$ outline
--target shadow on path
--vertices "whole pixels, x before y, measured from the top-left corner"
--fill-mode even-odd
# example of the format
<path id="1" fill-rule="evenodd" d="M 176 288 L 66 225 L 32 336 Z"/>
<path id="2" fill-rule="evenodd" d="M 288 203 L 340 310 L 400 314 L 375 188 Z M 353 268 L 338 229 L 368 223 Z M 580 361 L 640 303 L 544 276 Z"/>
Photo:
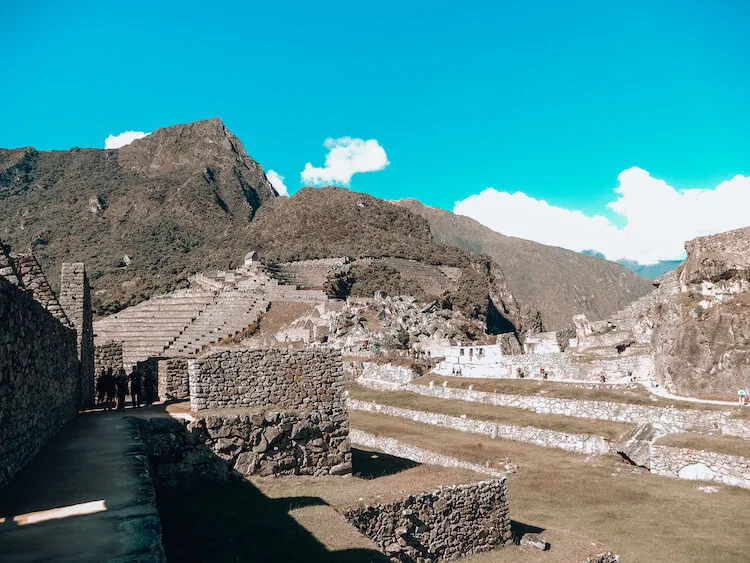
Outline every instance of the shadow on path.
<path id="1" fill-rule="evenodd" d="M 327 505 L 322 499 L 315 497 L 291 497 L 272 499 L 265 496 L 249 481 L 231 480 L 223 483 L 205 483 L 191 490 L 178 487 L 160 489 L 156 497 L 162 522 L 164 548 L 169 560 L 189 563 L 254 561 L 261 562 L 341 562 L 362 563 L 388 561 L 380 552 L 368 549 L 354 549 L 330 551 L 288 513 L 292 510 L 306 506 Z"/>

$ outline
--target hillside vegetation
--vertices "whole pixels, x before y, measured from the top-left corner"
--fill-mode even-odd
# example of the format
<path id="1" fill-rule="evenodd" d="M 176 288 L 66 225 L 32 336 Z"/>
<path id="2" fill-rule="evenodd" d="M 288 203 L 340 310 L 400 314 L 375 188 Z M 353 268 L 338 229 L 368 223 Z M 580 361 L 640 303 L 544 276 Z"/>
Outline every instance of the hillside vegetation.
<path id="1" fill-rule="evenodd" d="M 544 329 L 557 330 L 569 325 L 574 314 L 585 313 L 591 321 L 603 319 L 654 289 L 650 282 L 618 264 L 561 248 L 544 245 L 531 241 L 499 234 L 470 218 L 427 206 L 411 198 L 397 202 L 401 206 L 425 218 L 436 241 L 459 247 L 471 252 L 486 254 L 503 269 L 510 290 L 521 304 L 532 305 L 540 311 Z"/>

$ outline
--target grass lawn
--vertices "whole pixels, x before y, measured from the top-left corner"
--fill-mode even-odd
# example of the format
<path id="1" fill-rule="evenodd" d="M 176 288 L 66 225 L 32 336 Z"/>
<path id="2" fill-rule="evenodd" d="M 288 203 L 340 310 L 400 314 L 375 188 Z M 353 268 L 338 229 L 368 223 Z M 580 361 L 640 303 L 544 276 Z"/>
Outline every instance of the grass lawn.
<path id="1" fill-rule="evenodd" d="M 407 391 L 381 392 L 364 388 L 354 383 L 351 390 L 352 398 L 403 408 L 456 416 L 465 415 L 469 418 L 494 422 L 502 424 L 521 426 L 530 426 L 574 434 L 585 434 L 602 436 L 611 440 L 615 440 L 635 427 L 630 424 L 557 415 L 542 415 L 526 409 L 488 405 L 467 401 L 444 399 L 419 395 Z"/>
<path id="2" fill-rule="evenodd" d="M 672 434 L 659 438 L 656 443 L 660 445 L 699 450 L 704 450 L 717 453 L 739 456 L 750 458 L 750 441 L 737 437 L 707 434 L 689 433 L 682 433 L 678 434 Z"/>
<path id="3" fill-rule="evenodd" d="M 503 549 L 466 559 L 473 562 L 541 561 L 549 563 L 582 561 L 595 546 L 621 554 L 623 562 L 748 562 L 747 522 L 750 517 L 750 491 L 712 483 L 719 491 L 710 495 L 695 488 L 700 483 L 652 475 L 643 469 L 625 465 L 618 456 L 587 457 L 558 450 L 448 430 L 381 415 L 356 411 L 351 413 L 351 427 L 376 434 L 392 437 L 416 446 L 477 463 L 491 462 L 494 467 L 507 457 L 520 466 L 519 472 L 509 477 L 509 494 L 512 520 L 545 529 L 543 534 L 552 545 L 550 552 L 534 552 L 519 548 Z"/>
<path id="4" fill-rule="evenodd" d="M 713 410 L 724 410 L 730 407 L 701 403 L 695 403 L 668 399 L 652 395 L 645 389 L 639 386 L 630 388 L 599 387 L 587 388 L 577 384 L 538 380 L 467 378 L 447 377 L 428 374 L 414 380 L 413 383 L 427 385 L 432 381 L 438 386 L 448 381 L 448 387 L 468 389 L 471 384 L 474 390 L 493 393 L 532 396 L 536 395 L 567 399 L 614 402 L 661 407 L 672 407 L 684 409 Z"/>

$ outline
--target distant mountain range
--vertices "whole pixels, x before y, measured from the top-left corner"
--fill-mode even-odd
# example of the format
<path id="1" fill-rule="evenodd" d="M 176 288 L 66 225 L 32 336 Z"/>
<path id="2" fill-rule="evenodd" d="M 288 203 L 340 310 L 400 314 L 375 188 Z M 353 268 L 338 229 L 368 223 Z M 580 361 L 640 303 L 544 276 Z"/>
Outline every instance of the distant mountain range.
<path id="1" fill-rule="evenodd" d="M 111 313 L 152 296 L 183 286 L 192 272 L 236 267 L 247 251 L 256 250 L 263 259 L 273 262 L 329 257 L 393 256 L 462 269 L 460 288 L 447 298 L 455 305 L 489 320 L 499 313 L 521 331 L 535 328 L 556 329 L 569 326 L 572 314 L 585 313 L 592 319 L 602 319 L 653 289 L 649 281 L 621 266 L 602 259 L 498 234 L 469 219 L 410 200 L 393 203 L 341 188 L 304 188 L 289 198 L 278 197 L 260 165 L 247 154 L 239 141 L 218 118 L 160 129 L 117 150 L 75 149 L 60 151 L 37 151 L 32 148 L 0 149 L 0 238 L 21 252 L 33 247 L 55 287 L 61 261 L 85 260 L 94 291 L 95 308 L 99 315 Z M 388 272 L 359 268 L 358 273 L 389 284 Z"/>
<path id="2" fill-rule="evenodd" d="M 645 278 L 652 280 L 656 280 L 668 272 L 674 269 L 681 264 L 684 260 L 668 260 L 660 261 L 654 264 L 641 264 L 633 260 L 620 259 L 617 263 Z M 590 249 L 582 251 L 582 254 L 604 259 L 604 254 Z"/>

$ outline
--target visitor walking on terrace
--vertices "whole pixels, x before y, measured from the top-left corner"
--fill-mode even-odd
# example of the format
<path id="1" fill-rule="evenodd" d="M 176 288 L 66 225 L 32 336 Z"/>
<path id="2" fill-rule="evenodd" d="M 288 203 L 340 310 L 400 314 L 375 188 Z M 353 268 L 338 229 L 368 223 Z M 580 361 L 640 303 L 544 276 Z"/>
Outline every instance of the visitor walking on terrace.
<path id="1" fill-rule="evenodd" d="M 115 381 L 117 394 L 117 411 L 125 411 L 125 402 L 128 391 L 128 380 L 126 375 L 124 369 L 120 369 L 120 371 Z"/>
<path id="2" fill-rule="evenodd" d="M 741 387 L 738 391 L 738 402 L 740 406 L 744 406 L 746 403 L 746 391 L 742 388 Z"/>
<path id="3" fill-rule="evenodd" d="M 134 368 L 130 375 L 130 388 L 131 396 L 133 407 L 140 407 L 141 400 L 142 394 L 142 376 L 140 371 L 136 368 Z"/>

